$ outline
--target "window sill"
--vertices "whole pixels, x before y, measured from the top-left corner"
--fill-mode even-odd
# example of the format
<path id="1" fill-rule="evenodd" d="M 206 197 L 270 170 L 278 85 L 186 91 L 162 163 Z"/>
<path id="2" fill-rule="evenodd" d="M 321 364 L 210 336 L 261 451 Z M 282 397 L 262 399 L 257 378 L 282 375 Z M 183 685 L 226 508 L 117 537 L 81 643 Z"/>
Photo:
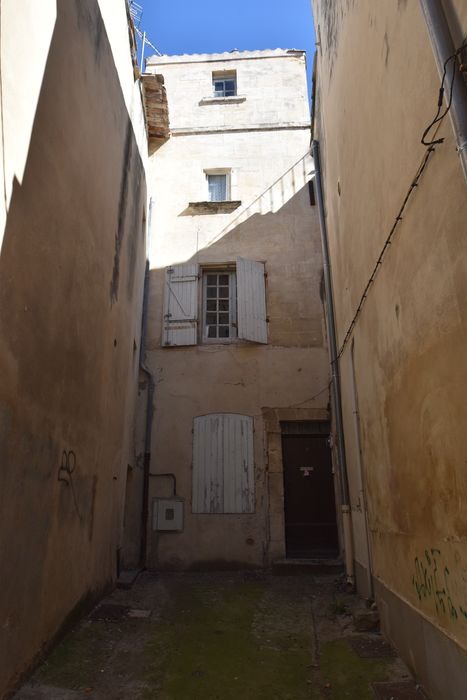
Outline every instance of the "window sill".
<path id="1" fill-rule="evenodd" d="M 227 214 L 232 212 L 242 205 L 240 200 L 236 200 L 234 201 L 212 201 L 190 202 L 186 211 L 187 214 L 196 215 Z"/>
<path id="2" fill-rule="evenodd" d="M 237 104 L 246 101 L 246 96 L 236 95 L 237 96 L 217 97 L 204 97 L 199 101 L 199 105 L 202 106 L 212 104 Z"/>

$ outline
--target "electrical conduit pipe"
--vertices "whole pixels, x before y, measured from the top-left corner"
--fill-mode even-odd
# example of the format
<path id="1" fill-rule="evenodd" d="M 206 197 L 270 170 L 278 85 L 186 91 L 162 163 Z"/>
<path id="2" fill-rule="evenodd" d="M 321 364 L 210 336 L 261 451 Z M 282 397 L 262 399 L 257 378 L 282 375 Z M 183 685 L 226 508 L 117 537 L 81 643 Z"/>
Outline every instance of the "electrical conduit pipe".
<path id="1" fill-rule="evenodd" d="M 313 140 L 311 150 L 314 161 L 315 173 L 314 183 L 319 216 L 323 261 L 323 268 L 325 291 L 325 310 L 329 341 L 329 349 L 331 372 L 331 388 L 336 430 L 337 464 L 339 477 L 341 509 L 342 517 L 346 578 L 348 585 L 354 587 L 355 582 L 354 571 L 354 561 L 351 514 L 344 438 L 341 397 L 340 378 L 337 345 L 329 252 L 321 176 L 320 155 L 319 144 L 317 140 Z"/>

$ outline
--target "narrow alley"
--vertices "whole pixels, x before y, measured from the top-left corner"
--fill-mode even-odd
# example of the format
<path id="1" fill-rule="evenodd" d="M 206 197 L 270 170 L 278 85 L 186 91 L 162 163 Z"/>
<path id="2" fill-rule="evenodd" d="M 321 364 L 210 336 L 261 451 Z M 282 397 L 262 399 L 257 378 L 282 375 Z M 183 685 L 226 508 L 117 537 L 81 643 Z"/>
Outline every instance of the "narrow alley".
<path id="1" fill-rule="evenodd" d="M 342 591 L 342 579 L 333 575 L 272 575 L 257 571 L 219 573 L 142 574 L 130 590 L 118 589 L 105 599 L 63 639 L 27 684 L 15 695 L 15 700 L 109 700 L 235 700 L 240 697 L 250 700 L 422 700 L 405 667 L 375 628 L 374 613 L 358 604 L 356 596 Z M 357 632 L 363 626 L 374 631 Z"/>
<path id="2" fill-rule="evenodd" d="M 217 0 L 0 0 L 0 507 L 0 700 L 467 700 L 467 0 L 240 0 L 222 8 Z"/>

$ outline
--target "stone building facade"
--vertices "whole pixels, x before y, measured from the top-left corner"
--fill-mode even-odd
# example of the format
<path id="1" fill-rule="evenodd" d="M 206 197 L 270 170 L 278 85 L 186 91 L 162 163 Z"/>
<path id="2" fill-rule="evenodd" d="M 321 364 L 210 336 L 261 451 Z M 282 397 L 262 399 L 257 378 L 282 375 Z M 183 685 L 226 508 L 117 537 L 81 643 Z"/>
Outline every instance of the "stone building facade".
<path id="1" fill-rule="evenodd" d="M 353 528 L 353 556 L 358 589 L 368 597 L 376 595 L 384 630 L 433 699 L 454 700 L 465 696 L 467 669 L 467 549 L 466 410 L 467 362 L 465 353 L 467 308 L 466 187 L 449 114 L 428 133 L 428 142 L 435 141 L 430 151 L 420 140 L 437 111 L 440 79 L 422 6 L 437 6 L 445 15 L 444 27 L 454 49 L 460 47 L 467 34 L 467 6 L 461 1 L 433 3 L 406 2 L 388 3 L 313 0 L 317 44 L 314 133 L 321 150 L 325 219 L 329 240 L 342 392 L 344 430 Z M 465 79 L 457 68 L 456 89 L 465 90 Z M 447 98 L 453 60 L 448 63 Z M 461 53 L 454 64 L 467 63 Z"/>
<path id="2" fill-rule="evenodd" d="M 338 548 L 330 452 L 325 437 L 329 419 L 328 368 L 320 293 L 322 266 L 318 221 L 311 190 L 310 127 L 304 51 L 281 50 L 152 57 L 145 70 L 163 75 L 169 105 L 171 136 L 150 158 L 150 186 L 157 194 L 154 206 L 154 236 L 152 240 L 146 362 L 154 377 L 156 402 L 152 426 L 151 471 L 149 479 L 148 566 L 162 568 L 266 566 L 280 557 L 335 552 Z M 310 522 L 300 513 L 303 485 L 312 488 L 321 473 L 329 511 Z M 283 451 L 286 433 L 298 454 L 288 457 L 291 485 L 284 481 Z"/>

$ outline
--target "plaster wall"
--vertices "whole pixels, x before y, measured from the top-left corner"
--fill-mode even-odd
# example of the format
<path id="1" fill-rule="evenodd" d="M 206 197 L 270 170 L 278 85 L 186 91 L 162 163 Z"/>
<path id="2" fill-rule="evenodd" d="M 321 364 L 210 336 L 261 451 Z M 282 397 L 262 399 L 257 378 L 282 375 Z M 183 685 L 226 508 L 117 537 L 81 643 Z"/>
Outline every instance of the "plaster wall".
<path id="1" fill-rule="evenodd" d="M 207 566 L 263 566 L 284 553 L 284 536 L 281 459 L 277 460 L 277 443 L 269 442 L 262 409 L 290 409 L 295 419 L 309 419 L 310 409 L 327 418 L 328 378 L 320 288 L 322 269 L 320 241 L 316 208 L 311 205 L 308 185 L 313 167 L 309 154 L 310 136 L 304 57 L 272 52 L 226 54 L 225 66 L 218 56 L 152 58 L 147 68 L 163 74 L 168 96 L 172 136 L 151 158 L 151 186 L 158 194 L 155 203 L 155 235 L 151 247 L 151 274 L 147 361 L 157 379 L 152 451 L 152 472 L 173 472 L 177 481 L 177 493 L 185 502 L 185 521 L 183 533 L 149 533 L 149 566 L 179 568 Z M 166 266 L 177 262 L 218 263 L 235 262 L 237 255 L 265 262 L 268 327 L 268 345 L 238 343 L 161 348 L 163 293 Z M 254 417 L 255 489 L 255 514 L 191 514 L 193 417 L 216 412 L 242 413 Z M 188 203 L 208 200 L 205 169 L 223 168 L 231 170 L 231 199 L 242 203 L 230 214 L 194 214 Z M 238 93 L 246 98 L 241 103 L 199 104 L 212 90 L 212 70 L 237 69 Z M 171 495 L 172 482 L 167 478 L 151 478 L 151 497 Z M 273 473 L 268 470 L 273 459 Z"/>
<path id="2" fill-rule="evenodd" d="M 464 351 L 467 307 L 466 191 L 448 117 L 436 135 L 445 139 L 435 150 L 403 216 L 352 334 L 361 429 L 361 442 L 369 531 L 369 557 L 379 597 L 386 600 L 385 627 L 433 698 L 462 698 L 465 689 L 465 652 L 467 648 L 467 484 L 465 476 L 465 438 L 467 367 Z M 409 187 L 425 154 L 420 137 L 436 112 L 440 80 L 419 3 L 325 2 L 313 1 L 318 42 L 316 132 L 322 151 L 325 197 L 339 344 L 343 341 L 363 291 Z M 358 475 L 355 441 L 353 433 L 350 342 L 343 352 L 341 363 L 346 440 L 355 538 L 363 536 L 357 521 Z M 441 670 L 426 662 L 427 654 L 411 635 L 404 641 L 400 612 L 404 606 L 423 622 L 430 658 L 449 655 L 454 666 L 464 671 L 441 676 Z M 465 2 L 446 3 L 453 35 L 459 44 L 467 29 Z"/>
<path id="3" fill-rule="evenodd" d="M 4 216 L 0 262 L 0 464 L 0 557 L 3 575 L 0 602 L 0 697 L 17 682 L 72 614 L 89 605 L 115 580 L 121 536 L 127 465 L 133 458 L 132 417 L 137 384 L 142 285 L 144 271 L 146 193 L 141 101 L 128 110 L 132 91 L 124 92 L 113 52 L 120 54 L 117 64 L 125 69 L 127 79 L 132 70 L 125 3 L 114 4 L 111 34 L 107 33 L 98 3 L 93 0 L 50 3 L 7 2 L 1 4 Z M 19 52 L 11 37 L 17 37 L 20 16 L 35 29 L 28 34 L 28 52 Z"/>
<path id="4" fill-rule="evenodd" d="M 309 111 L 307 95 L 305 52 L 278 49 L 271 51 L 247 51 L 215 54 L 150 57 L 146 64 L 147 72 L 163 73 L 170 107 L 171 132 L 175 134 L 179 132 L 233 128 L 245 130 L 268 126 L 284 128 L 288 125 L 309 126 Z M 212 73 L 236 72 L 237 84 L 237 96 L 225 102 L 213 99 Z"/>
<path id="5" fill-rule="evenodd" d="M 218 60 L 199 62 L 196 57 L 152 57 L 147 69 L 163 75 L 168 97 L 172 137 L 160 147 L 151 159 L 151 183 L 156 195 L 154 215 L 155 228 L 160 232 L 151 244 L 151 266 L 159 267 L 189 259 L 197 251 L 206 247 L 257 212 L 276 211 L 308 181 L 313 167 L 309 154 L 310 136 L 304 53 L 300 52 L 298 57 L 266 52 L 253 52 L 260 57 L 249 58 L 250 51 L 227 55 L 229 69 L 236 69 L 239 76 L 238 91 L 246 99 L 241 103 L 199 104 L 204 96 L 212 94 L 212 70 L 222 70 L 224 62 Z M 232 213 L 207 216 L 194 216 L 188 204 L 209 199 L 205 170 L 225 169 L 230 175 L 230 199 L 241 203 Z M 270 92 L 262 83 L 272 86 Z M 233 61 L 232 55 L 243 57 Z M 177 60 L 186 58 L 186 63 Z"/>
<path id="6" fill-rule="evenodd" d="M 266 408 L 294 408 L 291 420 L 309 420 L 309 412 L 304 409 L 317 409 L 315 420 L 328 416 L 328 366 L 323 334 L 322 306 L 319 294 L 321 278 L 321 260 L 316 211 L 310 204 L 308 187 L 304 187 L 279 212 L 253 216 L 210 247 L 199 251 L 195 258 L 201 265 L 234 260 L 237 254 L 264 261 L 267 274 L 266 302 L 269 319 L 269 343 L 263 346 L 246 343 L 160 348 L 165 270 L 152 269 L 147 362 L 156 376 L 156 397 L 152 452 L 152 472 L 174 472 L 177 480 L 177 493 L 185 502 L 185 523 L 183 533 L 150 533 L 149 565 L 154 567 L 183 568 L 194 566 L 265 566 L 275 557 L 284 555 L 284 543 L 281 456 L 270 474 L 268 464 L 273 457 L 266 439 L 263 412 Z M 194 416 L 218 412 L 239 413 L 254 416 L 256 513 L 235 515 L 203 515 L 191 513 L 192 463 L 192 430 Z M 151 497 L 170 496 L 172 484 L 169 479 L 151 479 Z M 272 500 L 275 506 L 274 513 L 269 509 Z"/>
<path id="7" fill-rule="evenodd" d="M 155 234 L 150 244 L 151 267 L 164 267 L 175 262 L 190 260 L 198 251 L 211 246 L 238 225 L 256 213 L 265 214 L 270 211 L 276 211 L 308 181 L 313 167 L 309 152 L 309 128 L 300 131 L 220 133 L 173 137 L 157 151 L 150 164 L 152 186 L 155 192 L 154 225 Z M 189 208 L 190 202 L 201 202 L 209 199 L 205 170 L 222 168 L 230 171 L 231 199 L 242 203 L 231 213 L 221 213 L 210 215 L 194 215 Z M 295 163 L 295 168 L 288 172 Z"/>

